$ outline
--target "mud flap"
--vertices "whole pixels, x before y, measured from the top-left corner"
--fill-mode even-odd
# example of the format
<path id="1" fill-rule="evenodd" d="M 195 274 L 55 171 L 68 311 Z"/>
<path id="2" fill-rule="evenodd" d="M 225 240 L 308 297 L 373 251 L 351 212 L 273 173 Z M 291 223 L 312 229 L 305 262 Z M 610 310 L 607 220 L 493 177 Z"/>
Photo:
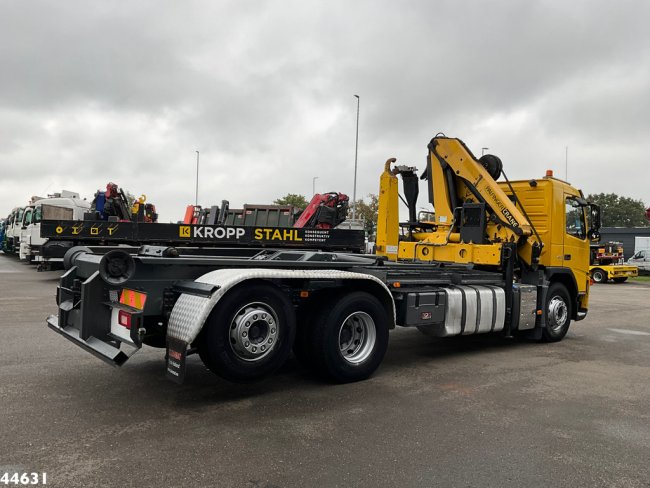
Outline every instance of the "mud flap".
<path id="1" fill-rule="evenodd" d="M 167 352 L 166 356 L 167 364 L 167 368 L 166 377 L 177 384 L 182 384 L 185 376 L 186 363 L 187 343 L 174 338 L 168 337 L 167 340 Z"/>

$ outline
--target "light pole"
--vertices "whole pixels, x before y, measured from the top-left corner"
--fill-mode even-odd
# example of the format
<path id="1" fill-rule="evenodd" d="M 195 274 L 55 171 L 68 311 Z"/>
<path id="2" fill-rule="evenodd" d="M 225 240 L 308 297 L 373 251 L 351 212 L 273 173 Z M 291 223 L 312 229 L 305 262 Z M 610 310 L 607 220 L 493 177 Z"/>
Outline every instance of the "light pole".
<path id="1" fill-rule="evenodd" d="M 199 152 L 200 151 L 196 150 L 196 183 L 195 202 L 195 206 L 198 206 L 198 191 L 199 171 Z"/>
<path id="2" fill-rule="evenodd" d="M 482 156 L 486 153 L 484 152 L 490 149 L 487 147 L 483 147 L 482 150 L 482 154 L 481 154 Z"/>
<path id="3" fill-rule="evenodd" d="M 316 176 L 312 178 L 312 188 L 313 190 L 312 195 L 314 195 L 316 194 L 315 189 L 315 181 L 320 177 Z"/>
<path id="4" fill-rule="evenodd" d="M 568 146 L 565 146 L 565 181 L 569 182 L 568 181 Z"/>
<path id="5" fill-rule="evenodd" d="M 357 175 L 358 149 L 359 120 L 360 100 L 359 95 L 354 95 L 357 99 L 357 110 L 356 129 L 355 152 L 354 176 L 353 191 L 353 202 L 352 219 L 354 220 L 356 216 L 356 197 Z"/>

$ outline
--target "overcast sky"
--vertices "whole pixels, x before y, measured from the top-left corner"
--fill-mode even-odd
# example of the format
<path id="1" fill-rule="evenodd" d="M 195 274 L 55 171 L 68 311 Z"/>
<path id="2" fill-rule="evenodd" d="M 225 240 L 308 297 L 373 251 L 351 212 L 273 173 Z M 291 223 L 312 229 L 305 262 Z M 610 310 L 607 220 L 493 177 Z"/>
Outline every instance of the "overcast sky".
<path id="1" fill-rule="evenodd" d="M 647 158 L 650 140 L 650 2 L 644 1 L 283 1 L 139 1 L 121 2 L 0 0 L 0 215 L 31 197 L 68 189 L 90 198 L 110 180 L 137 195 L 144 193 L 157 206 L 162 222 L 181 219 L 186 205 L 195 201 L 196 149 L 200 151 L 199 203 L 207 206 L 228 198 L 233 208 L 249 202 L 267 204 L 289 192 L 311 196 L 314 176 L 317 192 L 340 191 L 352 196 L 357 93 L 360 97 L 358 197 L 377 192 L 379 175 L 388 156 L 423 169 L 427 143 L 437 131 L 463 139 L 477 155 L 483 146 L 502 158 L 509 179 L 541 177 L 548 167 L 564 178 L 566 145 L 568 149 L 568 180 L 586 193 L 614 192 L 650 203 L 650 173 Z M 423 186 L 419 206 L 427 205 Z"/>

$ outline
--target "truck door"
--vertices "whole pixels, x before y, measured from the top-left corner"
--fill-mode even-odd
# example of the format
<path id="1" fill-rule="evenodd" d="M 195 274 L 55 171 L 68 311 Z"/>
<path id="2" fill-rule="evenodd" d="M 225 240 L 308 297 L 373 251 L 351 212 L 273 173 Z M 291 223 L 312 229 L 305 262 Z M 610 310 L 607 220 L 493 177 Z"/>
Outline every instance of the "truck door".
<path id="1" fill-rule="evenodd" d="M 27 207 L 23 215 L 22 221 L 19 227 L 20 242 L 19 245 L 19 258 L 22 260 L 26 260 L 29 253 L 30 239 L 29 239 L 31 227 L 33 212 L 33 207 Z"/>
<path id="2" fill-rule="evenodd" d="M 30 240 L 30 245 L 35 246 L 42 245 L 44 241 L 40 236 L 40 223 L 43 219 L 43 213 L 45 205 L 36 205 L 32 219 L 32 226 Z"/>
<path id="3" fill-rule="evenodd" d="M 585 207 L 579 203 L 575 196 L 565 195 L 565 220 L 564 249 L 563 262 L 564 266 L 572 269 L 578 286 L 578 291 L 585 291 L 586 285 L 586 278 L 589 272 L 589 256 L 590 250 L 587 238 L 587 231 L 585 215 Z"/>

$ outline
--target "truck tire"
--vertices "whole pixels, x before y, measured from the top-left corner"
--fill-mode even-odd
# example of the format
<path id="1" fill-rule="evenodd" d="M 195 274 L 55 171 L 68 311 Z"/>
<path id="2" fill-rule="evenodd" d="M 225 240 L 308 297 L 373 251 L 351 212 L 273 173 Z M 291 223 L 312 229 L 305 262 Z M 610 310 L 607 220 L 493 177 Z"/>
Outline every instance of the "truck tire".
<path id="1" fill-rule="evenodd" d="M 295 336 L 295 314 L 291 302 L 281 290 L 272 285 L 259 283 L 250 285 L 241 285 L 224 296 L 211 313 L 198 341 L 199 355 L 208 369 L 227 380 L 241 382 L 257 380 L 274 372 L 288 359 Z"/>
<path id="2" fill-rule="evenodd" d="M 597 268 L 598 269 L 594 269 L 591 273 L 591 276 L 594 282 L 597 283 L 603 283 L 607 282 L 608 278 L 607 277 L 607 273 L 601 269 Z"/>
<path id="3" fill-rule="evenodd" d="M 565 286 L 560 283 L 553 283 L 548 289 L 546 303 L 546 325 L 542 330 L 542 342 L 556 342 L 562 340 L 568 331 L 570 324 L 572 313 L 570 296 Z"/>
<path id="4" fill-rule="evenodd" d="M 379 300 L 371 294 L 364 292 L 353 292 L 333 297 L 328 303 L 323 303 L 316 316 L 315 322 L 304 331 L 307 335 L 307 349 L 302 352 L 309 355 L 310 362 L 319 374 L 328 379 L 340 383 L 353 382 L 363 380 L 373 374 L 380 364 L 387 350 L 389 330 L 389 319 L 386 311 Z"/>
<path id="5" fill-rule="evenodd" d="M 622 283 L 626 281 L 627 281 L 628 278 L 626 277 L 616 277 L 618 278 L 613 278 L 613 281 L 616 283 Z"/>

